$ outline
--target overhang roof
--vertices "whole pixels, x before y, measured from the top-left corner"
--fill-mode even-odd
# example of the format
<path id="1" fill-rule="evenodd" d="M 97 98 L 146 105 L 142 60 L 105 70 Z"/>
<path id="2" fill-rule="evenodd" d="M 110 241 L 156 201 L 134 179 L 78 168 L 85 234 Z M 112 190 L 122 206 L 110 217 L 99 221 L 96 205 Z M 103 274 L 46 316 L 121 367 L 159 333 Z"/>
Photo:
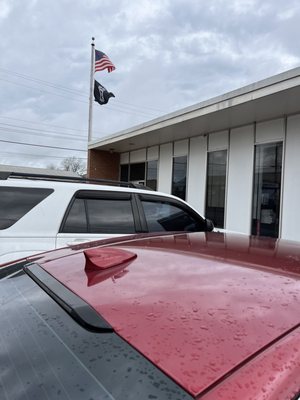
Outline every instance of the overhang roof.
<path id="1" fill-rule="evenodd" d="M 296 68 L 213 98 L 163 116 L 103 138 L 89 142 L 88 149 L 103 150 L 118 152 L 124 152 L 161 144 L 232 128 L 266 120 L 282 117 L 300 112 L 300 67 Z"/>

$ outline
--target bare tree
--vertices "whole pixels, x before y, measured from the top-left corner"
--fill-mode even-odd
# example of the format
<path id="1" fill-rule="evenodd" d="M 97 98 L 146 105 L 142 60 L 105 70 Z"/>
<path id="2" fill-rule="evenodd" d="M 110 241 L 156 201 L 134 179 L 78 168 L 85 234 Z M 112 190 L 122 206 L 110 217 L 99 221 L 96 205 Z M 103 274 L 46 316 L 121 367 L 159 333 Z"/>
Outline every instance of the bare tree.
<path id="1" fill-rule="evenodd" d="M 72 156 L 73 157 L 68 157 L 62 160 L 62 161 L 59 166 L 52 163 L 47 165 L 47 169 L 53 170 L 68 171 L 76 173 L 81 176 L 85 175 L 86 173 L 86 165 L 84 161 L 82 159 Z"/>
<path id="2" fill-rule="evenodd" d="M 66 171 L 71 171 L 76 173 L 81 176 L 83 176 L 86 172 L 86 165 L 83 161 L 83 160 L 74 156 L 70 157 L 68 157 L 64 159 L 61 163 L 61 169 L 65 170 Z"/>

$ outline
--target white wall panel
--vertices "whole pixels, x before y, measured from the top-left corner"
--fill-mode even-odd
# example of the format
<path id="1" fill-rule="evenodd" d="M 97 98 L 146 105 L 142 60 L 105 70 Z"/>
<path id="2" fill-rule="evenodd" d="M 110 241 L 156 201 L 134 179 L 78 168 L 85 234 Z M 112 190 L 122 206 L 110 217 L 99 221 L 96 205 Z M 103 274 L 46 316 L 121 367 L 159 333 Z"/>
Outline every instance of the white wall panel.
<path id="1" fill-rule="evenodd" d="M 275 119 L 277 120 L 265 121 L 267 122 L 258 123 L 256 127 L 256 144 L 260 143 L 269 142 L 279 141 L 284 139 L 284 119 Z"/>
<path id="2" fill-rule="evenodd" d="M 206 180 L 207 154 L 207 137 L 200 137 L 190 138 L 190 146 L 189 161 L 188 170 L 187 193 L 187 201 L 199 212 L 204 216 L 205 206 Z"/>
<path id="3" fill-rule="evenodd" d="M 253 171 L 254 149 L 254 125 L 233 129 L 230 134 L 229 162 L 228 167 L 227 194 L 227 199 L 226 203 L 227 207 L 226 218 L 226 229 L 249 234 L 251 225 L 252 193 Z"/>
<path id="4" fill-rule="evenodd" d="M 172 171 L 173 151 L 173 143 L 166 143 L 168 144 L 161 145 L 160 148 L 159 164 L 158 171 L 158 191 L 164 192 L 170 194 L 171 192 Z"/>
<path id="5" fill-rule="evenodd" d="M 154 147 L 149 147 L 147 150 L 147 160 L 158 160 L 159 152 L 159 147 L 157 146 L 152 146 Z"/>
<path id="6" fill-rule="evenodd" d="M 138 150 L 130 152 L 130 161 L 131 165 L 133 163 L 142 162 L 146 161 L 146 149 L 141 149 L 139 150 Z"/>
<path id="7" fill-rule="evenodd" d="M 180 156 L 184 156 L 188 154 L 188 140 L 182 140 L 180 141 L 174 142 L 174 152 L 173 156 L 176 157 Z"/>
<path id="8" fill-rule="evenodd" d="M 300 241 L 300 161 L 300 115 L 296 115 L 288 118 L 287 123 L 286 149 L 285 154 L 285 161 L 283 183 L 282 210 L 282 228 L 281 237 L 287 239 Z"/>
<path id="9" fill-rule="evenodd" d="M 209 134 L 208 139 L 208 151 L 214 151 L 218 150 L 227 149 L 228 147 L 228 138 L 229 136 L 228 131 L 224 131 L 220 132 L 214 133 Z"/>
<path id="10" fill-rule="evenodd" d="M 128 164 L 129 162 L 129 154 L 128 152 L 126 153 L 121 153 L 120 158 L 120 164 Z"/>

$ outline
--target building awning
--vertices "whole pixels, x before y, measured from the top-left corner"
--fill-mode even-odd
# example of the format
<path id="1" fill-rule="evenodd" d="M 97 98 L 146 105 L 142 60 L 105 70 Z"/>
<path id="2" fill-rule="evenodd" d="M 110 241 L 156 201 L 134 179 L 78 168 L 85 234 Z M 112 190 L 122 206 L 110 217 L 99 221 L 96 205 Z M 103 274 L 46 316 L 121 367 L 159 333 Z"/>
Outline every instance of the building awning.
<path id="1" fill-rule="evenodd" d="M 125 152 L 202 135 L 263 121 L 282 117 L 300 112 L 300 67 L 285 72 L 211 99 L 163 116 L 131 128 L 89 143 L 89 149 L 119 152 Z"/>

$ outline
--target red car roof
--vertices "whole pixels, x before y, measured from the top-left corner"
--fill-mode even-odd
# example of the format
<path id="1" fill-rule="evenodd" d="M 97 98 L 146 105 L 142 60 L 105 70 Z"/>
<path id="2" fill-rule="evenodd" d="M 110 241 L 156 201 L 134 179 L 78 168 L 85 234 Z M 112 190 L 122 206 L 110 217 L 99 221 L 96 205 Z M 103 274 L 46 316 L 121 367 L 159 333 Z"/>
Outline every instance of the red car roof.
<path id="1" fill-rule="evenodd" d="M 124 255 L 125 263 L 106 260 L 101 268 L 97 268 L 97 251 L 101 262 L 101 257 L 113 257 L 108 254 L 101 255 L 101 246 L 90 253 L 82 251 L 95 244 L 49 253 L 38 261 L 42 267 L 92 306 L 113 327 L 115 331 L 176 381 L 191 394 L 196 396 L 213 387 L 229 373 L 234 371 L 284 335 L 294 329 L 300 322 L 300 281 L 300 246 L 290 242 L 251 238 L 244 236 L 209 233 L 192 233 L 123 241 L 111 245 L 116 252 L 111 254 Z"/>

